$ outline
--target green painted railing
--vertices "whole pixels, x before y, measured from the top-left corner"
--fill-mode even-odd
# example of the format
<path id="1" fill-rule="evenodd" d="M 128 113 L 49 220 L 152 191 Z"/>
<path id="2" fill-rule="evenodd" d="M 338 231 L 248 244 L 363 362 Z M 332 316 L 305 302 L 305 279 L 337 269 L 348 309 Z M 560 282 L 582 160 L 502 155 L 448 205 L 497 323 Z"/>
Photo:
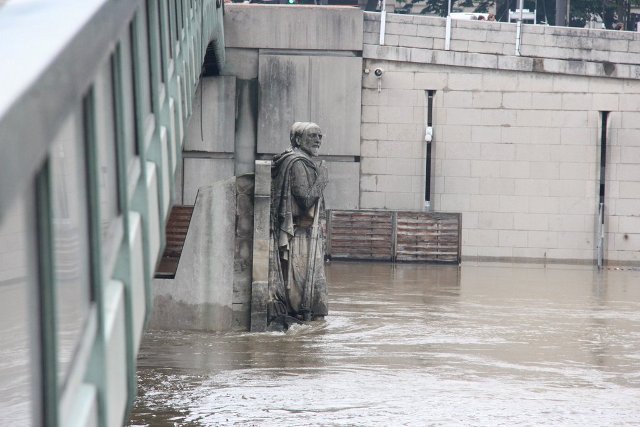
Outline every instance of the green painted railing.
<path id="1" fill-rule="evenodd" d="M 11 375 L 13 369 L 20 380 L 5 384 L 7 376 L 0 377 L 0 402 L 24 393 L 28 404 L 23 411 L 0 411 L 0 425 L 123 425 L 136 394 L 136 359 L 142 333 L 150 312 L 152 275 L 164 244 L 164 225 L 171 205 L 177 167 L 181 161 L 182 142 L 208 45 L 213 47 L 218 65 L 224 64 L 223 0 L 58 0 L 30 8 L 22 2 L 9 2 L 0 7 L 0 87 L 0 147 L 2 151 L 0 185 L 0 299 L 15 302 L 15 312 L 0 314 L 0 346 L 25 356 L 16 366 L 0 365 L 0 374 Z M 12 341 L 9 325 L 22 317 L 29 323 L 23 339 Z"/>

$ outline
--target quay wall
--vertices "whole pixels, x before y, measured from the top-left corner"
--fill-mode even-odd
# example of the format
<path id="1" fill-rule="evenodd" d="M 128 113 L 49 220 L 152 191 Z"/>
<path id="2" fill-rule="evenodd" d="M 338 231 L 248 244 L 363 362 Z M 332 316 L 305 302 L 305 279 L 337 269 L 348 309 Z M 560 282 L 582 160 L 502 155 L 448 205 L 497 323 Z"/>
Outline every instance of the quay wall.
<path id="1" fill-rule="evenodd" d="M 317 121 L 326 133 L 322 153 L 329 166 L 333 184 L 327 193 L 329 208 L 423 210 L 425 186 L 427 95 L 433 93 L 433 130 L 430 205 L 434 211 L 462 212 L 462 259 L 532 260 L 594 262 L 599 195 L 602 111 L 608 111 L 605 206 L 605 258 L 612 263 L 640 264 L 640 33 L 523 25 L 520 55 L 516 55 L 516 24 L 478 21 L 452 21 L 450 50 L 445 50 L 445 20 L 441 18 L 387 14 L 383 46 L 380 42 L 380 14 L 339 7 L 229 5 L 225 17 L 226 65 L 212 81 L 229 86 L 229 79 L 235 79 L 235 97 L 219 96 L 227 116 L 235 116 L 234 142 L 184 155 L 202 166 L 203 175 L 185 170 L 184 194 L 195 195 L 199 177 L 222 171 L 206 164 L 226 163 L 226 174 L 252 172 L 255 160 L 267 159 L 288 146 L 288 126 L 295 121 Z M 200 128 L 196 113 L 189 126 Z M 384 70 L 381 79 L 374 76 L 376 68 Z"/>
<path id="2" fill-rule="evenodd" d="M 364 13 L 360 199 L 360 208 L 421 209 L 424 203 L 425 181 L 425 134 L 428 91 L 433 91 L 433 122 L 431 207 L 437 211 L 462 212 L 462 259 L 493 258 L 527 260 L 566 260 L 591 262 L 595 256 L 599 196 L 601 111 L 608 111 L 605 207 L 605 258 L 612 262 L 631 263 L 640 261 L 640 72 L 640 33 L 523 25 L 521 56 L 515 56 L 516 24 L 476 21 L 453 21 L 450 50 L 445 51 L 445 19 L 417 16 L 387 15 L 384 45 L 380 46 L 380 14 Z M 376 67 L 384 71 L 381 79 L 374 76 Z"/>

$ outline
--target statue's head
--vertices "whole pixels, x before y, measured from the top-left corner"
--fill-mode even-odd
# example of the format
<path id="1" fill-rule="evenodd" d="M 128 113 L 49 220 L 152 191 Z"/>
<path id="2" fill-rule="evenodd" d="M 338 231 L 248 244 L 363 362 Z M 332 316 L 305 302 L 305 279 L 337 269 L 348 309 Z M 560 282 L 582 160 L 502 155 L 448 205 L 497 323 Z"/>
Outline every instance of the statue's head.
<path id="1" fill-rule="evenodd" d="M 296 122 L 291 126 L 290 136 L 292 147 L 298 147 L 309 155 L 313 157 L 317 156 L 322 142 L 322 132 L 320 128 L 317 124 L 310 122 Z"/>

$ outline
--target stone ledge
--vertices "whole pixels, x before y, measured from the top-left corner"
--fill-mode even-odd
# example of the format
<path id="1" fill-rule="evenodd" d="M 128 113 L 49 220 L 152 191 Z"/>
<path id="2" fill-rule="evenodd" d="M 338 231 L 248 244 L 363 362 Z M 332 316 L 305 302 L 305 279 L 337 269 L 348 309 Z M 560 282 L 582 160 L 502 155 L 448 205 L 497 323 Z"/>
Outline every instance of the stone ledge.
<path id="1" fill-rule="evenodd" d="M 461 258 L 463 263 L 479 262 L 484 263 L 490 262 L 497 263 L 522 264 L 543 265 L 565 265 L 588 266 L 595 266 L 595 259 L 557 258 L 538 258 L 516 257 L 485 256 L 467 255 L 463 255 Z M 604 259 L 604 269 L 635 269 L 640 267 L 640 262 L 631 260 L 627 261 L 621 260 L 612 260 Z"/>
<path id="2" fill-rule="evenodd" d="M 604 77 L 624 79 L 640 79 L 640 65 L 614 63 L 606 61 L 601 62 L 578 60 L 565 60 L 561 59 L 491 54 L 412 48 L 371 44 L 365 44 L 363 50 L 363 58 L 366 59 L 421 63 L 436 65 L 441 65 L 514 71 L 548 73 L 593 77 Z"/>
<path id="3" fill-rule="evenodd" d="M 225 4 L 224 34 L 225 46 L 229 48 L 253 48 L 327 50 L 345 50 L 358 51 L 362 49 L 363 26 L 362 11 L 356 8 L 334 7 L 329 6 L 315 7 L 280 5 L 241 4 Z"/>
<path id="4" fill-rule="evenodd" d="M 548 59 L 582 61 L 596 64 L 602 62 L 633 66 L 640 65 L 640 33 L 623 31 L 601 30 L 535 25 L 522 25 L 521 53 L 527 56 Z M 516 36 L 516 25 L 511 23 L 459 20 L 453 20 L 451 35 L 451 51 L 483 53 L 492 53 L 509 56 L 515 52 Z M 444 50 L 444 45 L 446 20 L 444 18 L 415 15 L 411 16 L 388 14 L 386 20 L 385 37 L 389 40 L 388 44 L 404 48 L 428 48 L 431 43 L 434 50 Z M 364 13 L 364 31 L 368 34 L 372 33 L 379 37 L 380 27 L 380 13 Z M 625 78 L 634 78 L 635 73 L 623 68 L 617 75 L 597 73 L 589 75 Z M 374 37 L 371 35 L 365 39 L 364 44 L 375 43 Z M 552 62 L 551 69 L 555 70 L 559 68 Z M 485 40 L 491 42 L 492 46 L 486 46 Z M 594 67 L 585 65 L 584 69 L 594 69 Z M 409 38 L 401 36 L 414 36 Z"/>

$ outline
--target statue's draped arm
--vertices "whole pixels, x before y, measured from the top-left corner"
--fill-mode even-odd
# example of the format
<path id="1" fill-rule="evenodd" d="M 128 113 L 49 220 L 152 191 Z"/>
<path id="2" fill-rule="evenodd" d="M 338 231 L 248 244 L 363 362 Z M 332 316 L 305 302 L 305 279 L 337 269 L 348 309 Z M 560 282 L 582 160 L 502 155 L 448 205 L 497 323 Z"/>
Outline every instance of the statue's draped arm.
<path id="1" fill-rule="evenodd" d="M 316 204 L 322 193 L 326 184 L 326 180 L 321 179 L 315 169 L 305 164 L 301 161 L 298 161 L 293 164 L 291 169 L 292 189 L 292 193 L 300 207 L 307 210 Z"/>

